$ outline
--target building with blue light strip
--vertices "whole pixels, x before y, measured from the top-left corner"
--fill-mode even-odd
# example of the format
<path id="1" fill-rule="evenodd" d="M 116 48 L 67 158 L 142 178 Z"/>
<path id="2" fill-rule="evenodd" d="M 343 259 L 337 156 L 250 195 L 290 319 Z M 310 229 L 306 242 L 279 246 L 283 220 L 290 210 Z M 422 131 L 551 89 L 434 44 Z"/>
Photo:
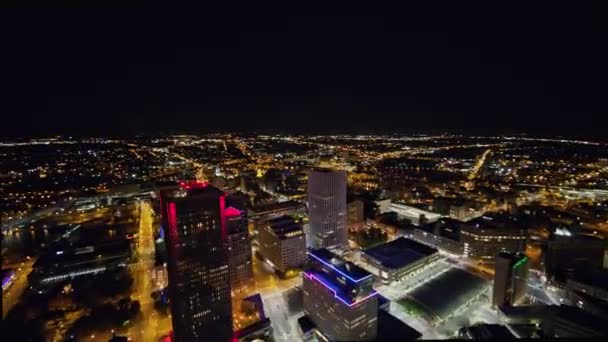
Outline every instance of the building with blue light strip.
<path id="1" fill-rule="evenodd" d="M 304 310 L 318 331 L 328 340 L 339 341 L 352 341 L 371 340 L 376 338 L 377 330 L 378 302 L 378 293 L 372 288 L 373 276 L 368 272 L 325 249 L 309 251 L 309 260 L 303 276 Z"/>

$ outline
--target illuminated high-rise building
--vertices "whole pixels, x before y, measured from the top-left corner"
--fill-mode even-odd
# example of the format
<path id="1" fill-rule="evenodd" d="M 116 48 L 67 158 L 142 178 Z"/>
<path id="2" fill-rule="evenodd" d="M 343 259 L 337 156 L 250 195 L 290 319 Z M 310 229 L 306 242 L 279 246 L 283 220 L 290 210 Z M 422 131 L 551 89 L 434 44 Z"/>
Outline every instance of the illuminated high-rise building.
<path id="1" fill-rule="evenodd" d="M 495 268 L 495 277 L 493 290 L 492 303 L 495 306 L 499 306 L 508 305 L 512 306 L 521 302 L 526 297 L 528 284 L 527 285 L 529 267 L 528 258 L 522 253 L 501 253 L 496 257 Z"/>
<path id="2" fill-rule="evenodd" d="M 227 246 L 227 226 L 225 214 L 225 194 L 216 188 L 198 183 L 182 184 L 183 190 L 161 198 L 163 213 L 163 226 L 167 228 L 166 240 L 168 255 L 168 268 L 169 286 L 174 337 L 176 341 L 229 341 L 233 338 L 231 295 Z"/>
<path id="3" fill-rule="evenodd" d="M 334 341 L 361 341 L 374 340 L 377 334 L 378 318 L 378 299 L 377 292 L 372 288 L 373 280 L 372 274 L 351 263 L 344 260 L 326 249 L 321 249 L 309 252 L 309 261 L 303 276 L 303 293 L 304 311 L 324 339 Z"/>
<path id="4" fill-rule="evenodd" d="M 344 171 L 321 168 L 317 168 L 310 171 L 308 177 L 308 199 L 309 221 L 309 230 L 307 233 L 307 246 L 314 249 L 325 248 L 346 248 L 348 245 L 346 225 L 347 221 L 347 185 L 346 172 Z"/>
<path id="5" fill-rule="evenodd" d="M 230 205 L 225 211 L 226 220 L 228 232 L 228 254 L 230 281 L 232 290 L 237 292 L 244 289 L 249 282 L 253 277 L 251 241 L 249 235 L 247 213 L 245 210 L 240 210 Z"/>

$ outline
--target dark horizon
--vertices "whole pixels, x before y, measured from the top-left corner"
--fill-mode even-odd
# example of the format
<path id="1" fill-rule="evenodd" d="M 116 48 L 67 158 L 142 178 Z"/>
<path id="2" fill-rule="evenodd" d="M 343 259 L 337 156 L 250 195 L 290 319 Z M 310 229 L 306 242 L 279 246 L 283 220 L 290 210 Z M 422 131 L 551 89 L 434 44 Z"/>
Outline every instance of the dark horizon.
<path id="1" fill-rule="evenodd" d="M 400 133 L 451 132 L 486 135 L 511 134 L 581 137 L 606 139 L 608 104 L 604 99 L 608 85 L 606 36 L 607 26 L 594 3 L 562 4 L 467 4 L 446 2 L 441 5 L 416 3 L 392 8 L 327 7 L 322 10 L 254 3 L 231 9 L 216 5 L 185 9 L 126 6 L 86 6 L 66 5 L 50 10 L 10 7 L 0 18 L 9 35 L 6 45 L 8 71 L 4 78 L 9 88 L 0 94 L 4 114 L 0 132 L 5 137 L 68 135 L 124 135 L 210 132 L 214 131 Z"/>

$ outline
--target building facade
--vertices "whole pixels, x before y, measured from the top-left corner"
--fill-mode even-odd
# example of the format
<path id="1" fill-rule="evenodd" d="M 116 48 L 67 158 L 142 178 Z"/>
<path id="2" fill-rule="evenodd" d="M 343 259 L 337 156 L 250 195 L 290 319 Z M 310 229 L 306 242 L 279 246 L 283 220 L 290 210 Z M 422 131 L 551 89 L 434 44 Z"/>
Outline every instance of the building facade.
<path id="1" fill-rule="evenodd" d="M 464 247 L 464 256 L 494 261 L 496 256 L 502 252 L 521 252 L 525 251 L 527 236 L 527 230 L 511 221 L 498 221 L 491 217 L 484 216 L 471 221 L 461 227 L 460 237 Z"/>
<path id="2" fill-rule="evenodd" d="M 354 231 L 358 231 L 362 229 L 364 225 L 365 221 L 364 212 L 364 206 L 363 202 L 359 200 L 355 200 L 347 204 L 347 229 Z"/>
<path id="3" fill-rule="evenodd" d="M 569 278 L 573 278 L 577 270 L 582 268 L 591 269 L 599 269 L 603 267 L 604 249 L 604 241 L 597 238 L 586 236 L 576 236 L 572 237 L 556 236 L 548 242 L 544 259 L 545 271 L 548 280 L 555 285 L 564 285 Z"/>
<path id="4" fill-rule="evenodd" d="M 161 207 L 163 211 L 163 226 L 168 228 L 166 239 L 168 255 L 168 271 L 172 318 L 175 341 L 196 341 L 201 340 L 228 341 L 233 338 L 231 293 L 227 247 L 227 232 L 225 212 L 225 195 L 218 189 L 202 184 L 184 185 L 184 192 L 161 198 Z"/>
<path id="5" fill-rule="evenodd" d="M 373 278 L 372 274 L 351 263 L 344 260 L 326 249 L 322 249 L 309 252 L 309 260 L 306 270 L 303 274 L 303 291 L 304 311 L 316 328 L 327 340 L 338 341 L 365 341 L 375 339 L 377 334 L 378 316 L 378 293 L 372 289 Z"/>
<path id="6" fill-rule="evenodd" d="M 515 305 L 519 304 L 525 297 L 527 293 L 527 285 L 529 267 L 528 258 L 522 253 L 501 253 L 496 257 L 495 268 L 495 277 L 493 290 L 492 303 L 494 306 Z"/>
<path id="7" fill-rule="evenodd" d="M 227 238 L 228 242 L 228 249 L 229 271 L 231 287 L 233 291 L 237 292 L 245 288 L 253 278 L 251 241 L 249 236 L 247 215 L 245 211 L 237 209 L 233 207 L 228 207 L 225 212 L 228 234 Z"/>
<path id="8" fill-rule="evenodd" d="M 348 244 L 346 225 L 347 217 L 347 205 L 346 201 L 347 189 L 347 183 L 346 172 L 337 170 L 317 168 L 310 171 L 308 177 L 308 200 L 309 222 L 309 230 L 307 234 L 307 246 L 314 249 L 325 248 L 346 248 Z"/>
<path id="9" fill-rule="evenodd" d="M 440 250 L 456 255 L 460 256 L 464 254 L 464 245 L 461 240 L 461 227 L 466 223 L 450 218 L 440 218 L 437 222 L 428 224 L 414 229 L 412 233 L 413 237 L 417 240 L 428 245 L 433 246 Z"/>
<path id="10" fill-rule="evenodd" d="M 299 269 L 305 264 L 307 259 L 306 248 L 306 241 L 303 227 L 291 217 L 287 216 L 282 216 L 277 218 L 271 219 L 261 224 L 258 236 L 259 252 L 266 261 L 272 264 L 275 269 L 282 273 L 286 273 L 290 270 Z"/>

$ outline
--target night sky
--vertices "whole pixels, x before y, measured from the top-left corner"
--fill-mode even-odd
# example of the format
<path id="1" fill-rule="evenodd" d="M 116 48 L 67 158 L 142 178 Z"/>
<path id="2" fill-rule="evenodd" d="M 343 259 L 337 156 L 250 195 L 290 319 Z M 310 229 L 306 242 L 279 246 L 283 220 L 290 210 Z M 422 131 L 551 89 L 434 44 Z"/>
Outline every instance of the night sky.
<path id="1" fill-rule="evenodd" d="M 608 109 L 608 28 L 600 2 L 512 2 L 414 1 L 400 7 L 374 7 L 370 1 L 363 6 L 331 7 L 326 0 L 320 8 L 311 3 L 286 1 L 279 5 L 265 1 L 219 2 L 227 7 L 208 6 L 183 8 L 105 5 L 81 7 L 67 4 L 54 9 L 7 8 L 0 15 L 0 27 L 3 31 L 3 61 L 2 120 L 0 131 L 4 136 L 65 134 L 143 134 L 237 130 L 315 132 L 432 132 L 444 130 L 467 133 L 522 133 L 606 137 Z"/>

